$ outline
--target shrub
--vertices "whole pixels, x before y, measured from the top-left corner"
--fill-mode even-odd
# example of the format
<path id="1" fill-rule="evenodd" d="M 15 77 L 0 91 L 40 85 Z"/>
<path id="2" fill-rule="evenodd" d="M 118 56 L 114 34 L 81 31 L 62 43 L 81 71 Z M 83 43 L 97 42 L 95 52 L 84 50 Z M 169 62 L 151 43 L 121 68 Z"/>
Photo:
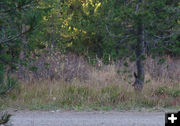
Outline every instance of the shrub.
<path id="1" fill-rule="evenodd" d="M 0 96 L 3 95 L 4 95 L 16 87 L 18 83 L 17 84 L 17 80 L 9 76 L 8 76 L 6 81 L 2 83 L 0 83 Z"/>
<path id="2" fill-rule="evenodd" d="M 160 86 L 162 87 L 158 87 L 155 92 L 156 95 L 163 95 L 167 93 L 168 89 L 168 87 L 166 86 Z"/>
<path id="3" fill-rule="evenodd" d="M 8 124 L 10 120 L 11 114 L 9 114 L 6 112 L 2 113 L 0 113 L 0 125 L 8 126 L 10 126 L 10 124 L 8 125 Z M 2 115 L 1 116 L 1 114 L 2 114 Z"/>
<path id="4" fill-rule="evenodd" d="M 180 94 L 180 90 L 176 88 L 172 88 L 172 89 L 168 91 L 168 95 L 172 96 L 173 97 L 178 97 Z"/>

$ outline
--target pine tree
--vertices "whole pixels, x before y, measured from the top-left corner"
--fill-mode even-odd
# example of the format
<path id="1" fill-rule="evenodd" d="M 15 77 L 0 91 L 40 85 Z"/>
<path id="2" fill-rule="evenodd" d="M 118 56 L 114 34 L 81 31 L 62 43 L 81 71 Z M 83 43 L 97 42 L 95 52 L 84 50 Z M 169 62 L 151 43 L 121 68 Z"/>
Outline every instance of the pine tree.
<path id="1" fill-rule="evenodd" d="M 20 62 L 20 58 L 22 61 L 25 59 L 21 59 L 22 55 L 26 55 L 25 52 L 31 50 L 28 46 L 30 42 L 31 41 L 28 41 L 30 33 L 31 34 L 38 28 L 40 20 L 42 19 L 42 15 L 44 14 L 44 9 L 39 6 L 41 1 L 35 0 L 1 0 L 0 3 L 0 91 L 1 93 L 8 90 L 12 88 L 12 85 L 5 85 L 4 79 L 5 73 L 7 73 L 7 77 L 10 71 L 16 68 L 16 64 Z"/>
<path id="2" fill-rule="evenodd" d="M 158 56 L 164 52 L 175 49 L 170 47 L 176 46 L 174 47 L 178 48 L 179 39 L 178 41 L 180 26 L 179 21 L 180 17 L 180 13 L 179 2 L 175 0 L 172 1 L 168 0 L 131 0 L 127 1 L 119 0 L 114 0 L 111 5 L 109 12 L 109 20 L 106 25 L 107 29 L 107 32 L 111 33 L 116 34 L 118 33 L 117 37 L 120 41 L 116 44 L 121 48 L 123 47 L 129 49 L 131 53 L 135 53 L 136 57 L 137 75 L 135 73 L 136 81 L 134 85 L 135 90 L 141 91 L 143 89 L 143 85 L 145 77 L 144 64 L 143 62 L 148 51 L 150 51 L 146 49 L 154 50 L 149 52 L 151 55 L 158 52 Z"/>

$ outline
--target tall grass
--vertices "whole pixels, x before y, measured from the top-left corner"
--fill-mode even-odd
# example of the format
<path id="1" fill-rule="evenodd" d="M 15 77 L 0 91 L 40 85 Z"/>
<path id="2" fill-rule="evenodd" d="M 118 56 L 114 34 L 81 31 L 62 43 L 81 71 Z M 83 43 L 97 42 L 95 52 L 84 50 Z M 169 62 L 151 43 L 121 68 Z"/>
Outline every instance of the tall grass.
<path id="1" fill-rule="evenodd" d="M 180 98 L 179 100 L 180 93 L 180 89 L 179 84 L 173 84 L 157 83 L 151 82 L 145 85 L 143 92 L 141 93 L 134 92 L 134 91 L 131 85 L 123 83 L 123 81 L 115 84 L 111 83 L 105 85 L 99 84 L 85 84 L 77 83 L 77 81 L 73 83 L 67 83 L 63 81 L 58 81 L 50 82 L 44 81 L 46 82 L 41 82 L 37 84 L 36 83 L 22 84 L 21 85 L 18 90 L 12 91 L 6 98 L 0 99 L 0 106 L 3 107 L 3 106 L 24 109 L 26 108 L 31 109 L 54 109 L 58 108 L 71 109 L 101 109 L 105 108 L 118 109 L 116 108 L 123 109 L 134 109 L 140 107 L 161 107 L 165 108 L 170 107 L 180 107 Z"/>
<path id="2" fill-rule="evenodd" d="M 132 84 L 134 83 L 133 72 L 136 71 L 135 64 L 128 61 L 119 61 L 115 63 L 112 62 L 110 65 L 106 65 L 99 61 L 98 60 L 97 64 L 91 65 L 82 58 L 72 54 L 65 55 L 57 53 L 52 54 L 44 54 L 35 61 L 31 63 L 32 67 L 36 65 L 38 69 L 33 69 L 34 71 L 24 67 L 20 66 L 20 68 L 15 75 L 20 81 L 19 87 L 12 91 L 5 97 L 0 97 L 0 108 L 5 108 L 10 107 L 24 109 L 54 109 L 56 108 L 73 109 L 133 109 L 141 107 L 161 107 L 165 108 L 170 107 L 180 107 L 180 73 L 179 60 L 167 59 L 164 64 L 158 64 L 158 59 L 146 58 L 146 71 L 144 88 L 142 93 L 138 93 L 133 90 Z"/>

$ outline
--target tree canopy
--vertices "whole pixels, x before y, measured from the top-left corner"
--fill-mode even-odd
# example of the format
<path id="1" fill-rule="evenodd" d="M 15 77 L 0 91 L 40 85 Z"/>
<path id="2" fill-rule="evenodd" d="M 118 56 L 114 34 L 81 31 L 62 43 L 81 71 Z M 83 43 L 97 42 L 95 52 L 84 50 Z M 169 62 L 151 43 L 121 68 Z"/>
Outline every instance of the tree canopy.
<path id="1" fill-rule="evenodd" d="M 0 65 L 1 73 L 0 78 L 4 78 L 1 76 L 6 66 L 16 67 L 14 65 L 19 63 L 29 56 L 30 52 L 33 52 L 34 49 L 52 48 L 56 48 L 63 52 L 73 52 L 79 55 L 83 55 L 85 57 L 96 57 L 103 58 L 104 63 L 108 63 L 109 56 L 112 60 L 124 58 L 129 58 L 136 61 L 137 69 L 135 88 L 142 90 L 144 79 L 144 64 L 143 62 L 146 56 L 162 56 L 164 55 L 179 56 L 180 52 L 180 3 L 176 0 L 100 0 L 1 0 L 0 5 Z"/>

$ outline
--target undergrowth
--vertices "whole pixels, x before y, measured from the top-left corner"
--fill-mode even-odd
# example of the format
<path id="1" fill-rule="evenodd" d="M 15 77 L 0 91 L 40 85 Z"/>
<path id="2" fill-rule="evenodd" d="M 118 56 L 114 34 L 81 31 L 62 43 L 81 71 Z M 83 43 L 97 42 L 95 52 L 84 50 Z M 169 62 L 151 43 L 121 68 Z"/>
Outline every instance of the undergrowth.
<path id="1" fill-rule="evenodd" d="M 25 84 L 21 84 L 16 90 L 11 91 L 6 97 L 0 98 L 0 108 L 8 108 L 8 107 L 20 109 L 26 109 L 35 110 L 39 109 L 44 110 L 48 110 L 62 108 L 60 109 L 83 110 L 104 110 L 123 109 L 127 109 L 146 108 L 160 107 L 164 108 L 173 107 L 180 107 L 180 89 L 179 84 L 158 84 L 150 83 L 146 84 L 142 93 L 138 93 L 134 91 L 131 85 L 125 84 L 127 85 L 121 84 L 106 84 L 108 85 L 92 84 L 93 85 L 87 84 L 67 83 L 63 81 L 50 82 L 46 82 L 42 82 L 38 84 L 34 83 Z"/>

